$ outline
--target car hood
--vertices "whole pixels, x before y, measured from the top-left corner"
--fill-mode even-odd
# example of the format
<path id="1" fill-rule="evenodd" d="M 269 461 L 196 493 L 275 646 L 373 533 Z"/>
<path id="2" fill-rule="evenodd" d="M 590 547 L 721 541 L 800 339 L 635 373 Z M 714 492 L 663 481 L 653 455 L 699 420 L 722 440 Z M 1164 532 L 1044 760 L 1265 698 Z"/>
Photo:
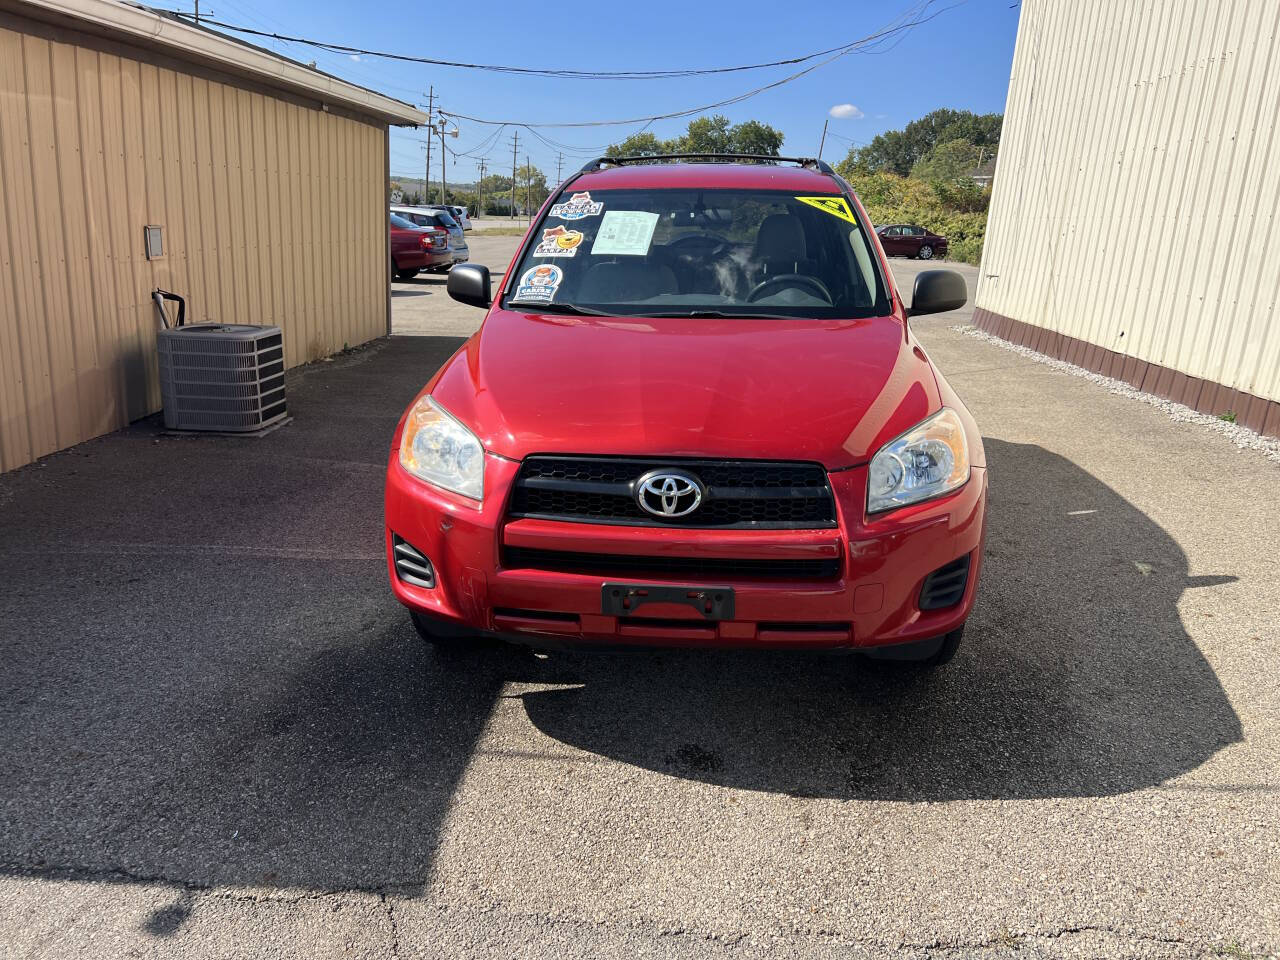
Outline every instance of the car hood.
<path id="1" fill-rule="evenodd" d="M 904 336 L 901 322 L 895 317 L 831 321 L 807 320 L 594 318 L 559 315 L 530 315 L 494 308 L 478 333 L 443 367 L 426 389 L 477 434 L 488 451 L 514 459 L 541 452 L 809 460 L 837 469 L 865 462 L 880 446 L 939 409 L 938 388 L 926 356 Z"/>

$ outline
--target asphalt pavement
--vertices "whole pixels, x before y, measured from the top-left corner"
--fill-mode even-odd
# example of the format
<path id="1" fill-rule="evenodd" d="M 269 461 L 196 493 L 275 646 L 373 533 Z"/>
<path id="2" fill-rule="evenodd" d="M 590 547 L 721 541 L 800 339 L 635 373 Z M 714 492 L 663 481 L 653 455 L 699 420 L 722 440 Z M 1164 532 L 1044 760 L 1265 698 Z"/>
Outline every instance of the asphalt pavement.
<path id="1" fill-rule="evenodd" d="M 981 595 L 957 660 L 932 676 L 862 666 L 848 659 L 768 653 L 503 654 L 447 663 L 423 648 L 390 593 L 381 556 L 381 484 L 392 428 L 404 405 L 480 317 L 423 282 L 433 305 L 414 314 L 396 297 L 395 329 L 432 335 L 393 338 L 290 374 L 291 424 L 260 439 L 171 436 L 150 420 L 0 477 L 0 955 L 18 957 L 1094 957 L 1268 956 L 1280 949 L 1280 476 L 1275 465 L 1214 434 L 956 331 L 966 311 L 914 322 L 928 350 L 984 427 L 991 478 L 988 548 Z M 505 268 L 516 239 L 475 238 L 472 257 Z M 904 281 L 917 265 L 893 262 Z"/>

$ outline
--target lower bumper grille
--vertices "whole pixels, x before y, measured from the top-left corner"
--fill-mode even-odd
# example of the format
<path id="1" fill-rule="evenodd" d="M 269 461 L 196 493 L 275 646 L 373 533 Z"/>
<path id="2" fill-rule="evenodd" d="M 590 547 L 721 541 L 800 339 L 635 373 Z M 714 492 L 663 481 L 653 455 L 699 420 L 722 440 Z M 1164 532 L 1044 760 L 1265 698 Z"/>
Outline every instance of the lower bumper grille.
<path id="1" fill-rule="evenodd" d="M 741 578 L 784 581 L 793 580 L 824 580 L 837 578 L 841 562 L 837 559 L 785 559 L 781 560 L 729 558 L 672 557 L 584 553 L 525 548 L 507 547 L 503 554 L 504 567 L 514 569 L 525 568 L 591 575 L 625 576 L 630 575 L 647 578 L 737 579 Z"/>
<path id="2" fill-rule="evenodd" d="M 392 541 L 395 571 L 399 579 L 415 586 L 431 589 L 435 587 L 435 574 L 430 560 L 413 546 L 398 536 L 393 534 Z"/>
<path id="3" fill-rule="evenodd" d="M 924 580 L 919 600 L 919 608 L 923 611 L 942 609 L 956 605 L 962 600 L 965 592 L 970 565 L 970 556 L 967 554 L 935 570 Z"/>

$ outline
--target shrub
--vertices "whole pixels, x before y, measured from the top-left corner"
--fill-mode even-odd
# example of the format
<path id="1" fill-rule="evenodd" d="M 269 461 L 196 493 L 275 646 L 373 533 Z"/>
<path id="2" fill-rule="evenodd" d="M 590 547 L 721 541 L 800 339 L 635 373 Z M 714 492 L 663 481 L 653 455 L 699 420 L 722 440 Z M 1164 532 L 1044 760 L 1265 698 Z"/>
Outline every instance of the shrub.
<path id="1" fill-rule="evenodd" d="M 843 164 L 839 172 L 850 182 L 874 224 L 911 223 L 919 225 L 948 238 L 949 259 L 977 265 L 980 260 L 985 232 L 990 191 L 968 181 L 930 182 L 885 172 L 859 173 Z"/>

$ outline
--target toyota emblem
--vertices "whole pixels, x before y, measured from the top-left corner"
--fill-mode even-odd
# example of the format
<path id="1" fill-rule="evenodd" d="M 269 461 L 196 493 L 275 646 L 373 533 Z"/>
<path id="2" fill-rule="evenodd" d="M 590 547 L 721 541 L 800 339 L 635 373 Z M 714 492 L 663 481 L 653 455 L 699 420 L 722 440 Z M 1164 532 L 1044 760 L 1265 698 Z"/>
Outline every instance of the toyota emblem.
<path id="1" fill-rule="evenodd" d="M 690 474 L 674 471 L 653 471 L 641 477 L 636 486 L 636 500 L 641 509 L 654 516 L 664 519 L 673 519 L 689 515 L 699 507 L 705 494 L 705 489 L 699 480 Z"/>

